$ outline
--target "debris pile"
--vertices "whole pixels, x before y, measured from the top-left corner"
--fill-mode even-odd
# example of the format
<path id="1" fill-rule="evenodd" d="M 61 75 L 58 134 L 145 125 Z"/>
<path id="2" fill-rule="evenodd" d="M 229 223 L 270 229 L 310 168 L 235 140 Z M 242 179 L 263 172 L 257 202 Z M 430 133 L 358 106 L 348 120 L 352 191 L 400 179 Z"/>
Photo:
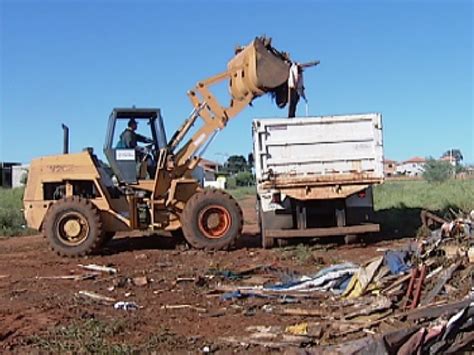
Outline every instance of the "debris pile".
<path id="1" fill-rule="evenodd" d="M 424 237 L 409 243 L 399 250 L 386 250 L 384 254 L 361 265 L 345 263 L 325 267 L 312 275 L 295 277 L 278 282 L 253 285 L 245 285 L 235 277 L 218 286 L 222 302 L 234 302 L 243 298 L 253 297 L 265 300 L 262 310 L 289 317 L 293 324 L 278 326 L 254 326 L 246 328 L 247 335 L 226 337 L 220 339 L 226 342 L 243 345 L 258 345 L 276 348 L 285 346 L 306 347 L 305 353 L 341 352 L 400 353 L 405 354 L 420 353 L 452 353 L 474 345 L 474 317 L 473 258 L 474 234 L 472 218 L 458 218 L 449 222 L 436 217 L 441 226 Z M 282 316 L 282 324 L 288 324 Z M 421 218 L 427 218 L 427 212 Z"/>

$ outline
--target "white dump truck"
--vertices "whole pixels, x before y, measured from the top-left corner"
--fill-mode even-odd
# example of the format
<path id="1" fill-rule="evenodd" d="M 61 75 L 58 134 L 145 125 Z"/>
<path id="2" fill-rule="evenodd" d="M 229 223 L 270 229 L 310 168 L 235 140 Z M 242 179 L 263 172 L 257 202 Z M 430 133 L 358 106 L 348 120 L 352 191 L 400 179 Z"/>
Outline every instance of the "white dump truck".
<path id="1" fill-rule="evenodd" d="M 347 242 L 355 241 L 361 234 L 377 232 L 381 229 L 378 224 L 371 222 L 373 215 L 373 201 L 372 186 L 383 182 L 383 156 L 382 117 L 380 113 L 357 114 L 294 118 L 274 118 L 254 119 L 253 124 L 254 153 L 257 187 L 257 200 L 263 247 L 268 248 L 277 243 L 283 246 L 290 238 L 309 237 L 328 237 L 343 236 Z"/>

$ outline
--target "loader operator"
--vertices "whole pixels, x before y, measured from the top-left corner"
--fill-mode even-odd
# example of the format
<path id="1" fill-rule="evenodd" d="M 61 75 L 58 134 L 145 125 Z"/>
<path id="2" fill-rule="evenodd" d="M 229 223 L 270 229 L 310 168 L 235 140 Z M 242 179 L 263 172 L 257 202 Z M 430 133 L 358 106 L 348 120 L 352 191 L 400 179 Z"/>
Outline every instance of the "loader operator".
<path id="1" fill-rule="evenodd" d="M 148 178 L 153 178 L 156 168 L 156 163 L 155 165 L 153 154 L 150 153 L 150 148 L 145 148 L 137 145 L 138 142 L 145 143 L 149 144 L 154 142 L 153 139 L 146 137 L 135 132 L 137 130 L 138 124 L 136 120 L 132 118 L 128 121 L 127 128 L 121 133 L 119 142 L 116 148 L 134 149 L 137 153 L 137 159 L 139 164 L 138 169 L 140 171 L 140 163 L 145 162 L 146 164 L 146 170 L 148 174 Z"/>
<path id="2" fill-rule="evenodd" d="M 138 125 L 135 119 L 129 119 L 127 127 L 120 136 L 120 140 L 119 144 L 121 148 L 126 148 L 131 149 L 137 147 L 137 142 L 148 143 L 153 143 L 153 140 L 149 138 L 136 133 L 137 127 Z"/>

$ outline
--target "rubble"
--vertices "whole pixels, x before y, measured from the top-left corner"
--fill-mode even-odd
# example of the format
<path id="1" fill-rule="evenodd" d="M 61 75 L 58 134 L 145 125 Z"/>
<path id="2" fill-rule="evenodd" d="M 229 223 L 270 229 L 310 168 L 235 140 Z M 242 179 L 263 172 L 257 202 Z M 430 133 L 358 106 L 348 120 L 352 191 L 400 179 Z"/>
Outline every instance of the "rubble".
<path id="1" fill-rule="evenodd" d="M 382 249 L 384 254 L 361 265 L 346 263 L 332 265 L 308 276 L 300 276 L 273 284 L 249 285 L 236 278 L 229 280 L 233 285 L 220 285 L 219 289 L 224 292 L 224 299 L 239 302 L 244 297 L 266 297 L 272 306 L 272 312 L 283 316 L 300 317 L 303 322 L 294 323 L 285 327 L 259 327 L 247 328 L 248 336 L 232 337 L 223 337 L 221 341 L 244 344 L 253 344 L 273 348 L 310 346 L 305 353 L 348 352 L 413 354 L 418 352 L 434 354 L 455 351 L 473 340 L 474 313 L 473 268 L 471 263 L 473 258 L 472 220 L 459 218 L 451 221 L 440 218 L 431 213 L 423 213 L 424 225 L 432 227 L 439 222 L 439 227 L 414 243 L 410 242 L 399 250 Z M 298 307 L 274 304 L 275 296 L 293 296 L 298 302 Z M 310 324 L 317 324 L 320 330 L 316 337 L 309 333 Z M 308 318 L 316 321 L 308 322 Z"/>

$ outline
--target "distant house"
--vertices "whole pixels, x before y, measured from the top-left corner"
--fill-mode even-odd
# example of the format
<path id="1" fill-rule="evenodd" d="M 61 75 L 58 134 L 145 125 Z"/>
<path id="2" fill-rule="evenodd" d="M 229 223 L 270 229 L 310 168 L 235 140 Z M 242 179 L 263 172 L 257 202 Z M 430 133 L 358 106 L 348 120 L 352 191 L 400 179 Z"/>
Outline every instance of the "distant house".
<path id="1" fill-rule="evenodd" d="M 396 171 L 398 163 L 398 162 L 393 160 L 385 159 L 383 163 L 384 165 L 384 176 L 387 177 L 392 177 L 392 176 L 396 175 Z"/>
<path id="2" fill-rule="evenodd" d="M 203 169 L 203 187 L 213 187 L 221 189 L 225 189 L 226 185 L 226 178 L 222 176 L 218 176 L 219 164 L 215 162 L 202 158 L 199 163 L 199 167 Z"/>
<path id="3" fill-rule="evenodd" d="M 216 179 L 216 174 L 218 170 L 218 163 L 202 158 L 199 163 L 199 166 L 204 169 L 204 177 L 205 181 L 215 181 Z"/>
<path id="4" fill-rule="evenodd" d="M 457 163 L 457 162 L 454 156 L 450 155 L 452 156 L 447 155 L 449 156 L 445 156 L 439 159 L 441 161 L 445 161 L 449 163 L 454 167 L 456 167 Z"/>
<path id="5" fill-rule="evenodd" d="M 413 177 L 421 176 L 423 174 L 424 170 L 424 166 L 426 162 L 426 159 L 421 157 L 413 157 L 399 164 L 396 169 L 397 174 L 402 175 Z"/>
<path id="6" fill-rule="evenodd" d="M 15 162 L 0 162 L 0 187 L 7 188 L 12 188 L 19 187 L 23 185 L 23 178 L 28 170 L 28 166 Z"/>

